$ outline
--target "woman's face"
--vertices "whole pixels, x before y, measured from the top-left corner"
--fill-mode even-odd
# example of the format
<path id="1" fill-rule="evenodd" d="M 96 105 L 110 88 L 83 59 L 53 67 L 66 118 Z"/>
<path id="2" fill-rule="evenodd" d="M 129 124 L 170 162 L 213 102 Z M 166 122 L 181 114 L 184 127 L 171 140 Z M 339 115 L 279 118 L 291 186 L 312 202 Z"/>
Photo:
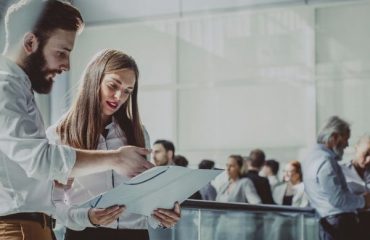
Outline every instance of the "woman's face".
<path id="1" fill-rule="evenodd" d="M 134 86 L 136 81 L 136 77 L 134 71 L 127 69 L 121 69 L 116 71 L 105 74 L 101 83 L 100 89 L 101 107 L 103 118 L 110 117 L 128 100 L 134 89 Z"/>
<path id="2" fill-rule="evenodd" d="M 284 181 L 293 183 L 300 182 L 300 177 L 297 171 L 293 165 L 289 164 L 287 164 L 284 171 Z"/>
<path id="3" fill-rule="evenodd" d="M 358 145 L 356 145 L 355 150 L 355 157 L 354 161 L 356 162 L 359 167 L 364 169 L 370 165 L 370 141 L 364 141 Z"/>
<path id="4" fill-rule="evenodd" d="M 229 174 L 229 178 L 234 179 L 238 178 L 240 174 L 241 169 L 234 158 L 228 158 L 228 161 L 226 165 L 228 176 Z"/>

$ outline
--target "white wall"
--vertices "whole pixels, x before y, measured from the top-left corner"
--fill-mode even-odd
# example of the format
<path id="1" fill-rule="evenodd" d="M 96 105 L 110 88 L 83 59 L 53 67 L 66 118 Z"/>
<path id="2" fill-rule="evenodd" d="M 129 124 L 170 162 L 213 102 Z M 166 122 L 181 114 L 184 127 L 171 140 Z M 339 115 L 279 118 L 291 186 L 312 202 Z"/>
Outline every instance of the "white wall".
<path id="1" fill-rule="evenodd" d="M 331 8 L 325 8 L 317 10 L 317 72 L 318 94 L 318 120 L 321 122 L 330 115 L 336 114 L 344 117 L 352 123 L 352 136 L 350 140 L 351 144 L 355 143 L 359 136 L 365 132 L 370 132 L 370 115 L 368 102 L 370 87 L 370 28 L 368 23 L 370 22 L 370 3 L 365 4 L 361 4 Z"/>
<path id="2" fill-rule="evenodd" d="M 75 86 L 85 66 L 94 53 L 103 48 L 114 48 L 122 50 L 133 56 L 138 62 L 141 74 L 140 80 L 139 103 L 143 121 L 150 133 L 152 141 L 162 137 L 175 141 L 178 153 L 185 155 L 192 164 L 197 164 L 201 158 L 211 158 L 216 160 L 219 166 L 223 167 L 227 156 L 233 153 L 248 154 L 251 148 L 259 147 L 266 150 L 267 156 L 286 161 L 297 158 L 300 150 L 314 140 L 316 125 L 314 72 L 315 68 L 315 54 L 314 9 L 307 7 L 258 11 L 241 11 L 229 13 L 159 20 L 149 22 L 141 21 L 132 23 L 87 27 L 77 41 L 72 59 L 71 86 Z"/>

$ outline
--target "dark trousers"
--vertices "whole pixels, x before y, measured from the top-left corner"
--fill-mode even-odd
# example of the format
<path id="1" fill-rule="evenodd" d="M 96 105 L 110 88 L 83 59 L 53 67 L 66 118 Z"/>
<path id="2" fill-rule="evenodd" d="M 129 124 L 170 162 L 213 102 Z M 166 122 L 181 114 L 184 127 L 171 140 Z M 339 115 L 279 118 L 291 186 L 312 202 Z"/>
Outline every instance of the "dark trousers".
<path id="1" fill-rule="evenodd" d="M 358 213 L 360 224 L 360 234 L 362 238 L 361 239 L 365 240 L 369 240 L 370 238 L 370 212 L 368 211 L 361 211 Z"/>
<path id="2" fill-rule="evenodd" d="M 149 240 L 149 234 L 147 230 L 120 229 L 100 228 L 87 228 L 82 231 L 75 231 L 68 228 L 65 235 L 65 240 Z"/>
<path id="3" fill-rule="evenodd" d="M 320 240 L 336 240 L 363 239 L 360 233 L 360 229 L 359 220 L 357 215 L 353 213 L 344 213 L 322 218 L 320 220 L 320 228 L 319 232 L 320 236 Z"/>

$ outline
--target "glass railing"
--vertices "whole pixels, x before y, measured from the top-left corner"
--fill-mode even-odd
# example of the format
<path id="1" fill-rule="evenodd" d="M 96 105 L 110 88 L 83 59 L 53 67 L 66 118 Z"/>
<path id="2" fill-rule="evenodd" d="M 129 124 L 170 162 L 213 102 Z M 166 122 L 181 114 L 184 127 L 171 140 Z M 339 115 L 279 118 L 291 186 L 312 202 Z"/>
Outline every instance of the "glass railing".
<path id="1" fill-rule="evenodd" d="M 249 239 L 254 240 L 314 240 L 318 239 L 318 222 L 316 218 L 314 209 L 308 208 L 300 208 L 272 205 L 256 205 L 240 203 L 226 203 L 203 201 L 187 200 L 182 205 L 182 215 L 181 219 L 173 229 L 157 230 L 150 230 L 150 240 L 245 240 Z"/>

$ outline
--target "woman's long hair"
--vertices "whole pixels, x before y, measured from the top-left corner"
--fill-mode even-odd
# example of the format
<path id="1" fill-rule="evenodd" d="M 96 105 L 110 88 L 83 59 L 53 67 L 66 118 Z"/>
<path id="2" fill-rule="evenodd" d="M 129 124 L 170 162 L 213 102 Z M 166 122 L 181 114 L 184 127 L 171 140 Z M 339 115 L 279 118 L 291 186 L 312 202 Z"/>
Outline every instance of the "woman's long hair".
<path id="1" fill-rule="evenodd" d="M 102 115 L 100 91 L 101 82 L 105 74 L 124 69 L 129 69 L 134 71 L 136 79 L 133 91 L 131 95 L 127 100 L 113 115 L 114 120 L 119 126 L 125 134 L 127 139 L 128 144 L 144 148 L 145 144 L 143 130 L 139 114 L 137 101 L 138 89 L 138 83 L 139 73 L 137 65 L 134 59 L 120 51 L 108 49 L 100 52 L 92 59 L 85 70 L 77 97 L 67 115 L 57 126 L 57 131 L 63 144 L 69 145 L 75 148 L 95 150 L 98 146 L 100 134 L 103 132 L 104 128 L 102 120 Z"/>

